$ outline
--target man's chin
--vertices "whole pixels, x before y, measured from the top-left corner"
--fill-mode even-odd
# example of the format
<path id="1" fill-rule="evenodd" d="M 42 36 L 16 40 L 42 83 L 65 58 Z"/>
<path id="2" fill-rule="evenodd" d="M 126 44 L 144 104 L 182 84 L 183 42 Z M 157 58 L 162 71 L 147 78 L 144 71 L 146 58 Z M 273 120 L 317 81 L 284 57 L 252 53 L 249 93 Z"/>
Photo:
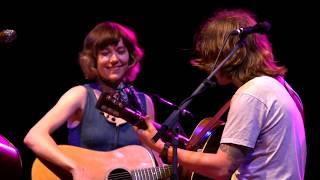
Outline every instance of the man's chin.
<path id="1" fill-rule="evenodd" d="M 229 81 L 217 81 L 217 84 L 221 86 L 225 86 L 231 84 L 231 82 Z"/>

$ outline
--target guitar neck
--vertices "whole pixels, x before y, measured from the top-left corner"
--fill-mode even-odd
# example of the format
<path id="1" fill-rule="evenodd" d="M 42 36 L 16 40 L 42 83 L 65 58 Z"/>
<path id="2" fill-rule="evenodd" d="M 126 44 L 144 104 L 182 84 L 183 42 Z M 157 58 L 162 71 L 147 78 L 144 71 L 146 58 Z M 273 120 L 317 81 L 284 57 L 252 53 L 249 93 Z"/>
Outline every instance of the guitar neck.
<path id="1" fill-rule="evenodd" d="M 135 126 L 136 126 L 140 129 L 147 129 L 147 126 L 144 121 L 144 117 L 142 112 L 129 108 L 126 103 L 125 103 L 120 99 L 115 98 L 113 95 L 107 92 L 103 92 L 98 99 L 96 104 L 96 108 L 103 112 L 105 112 L 112 115 L 116 117 L 120 117 L 124 119 L 128 122 Z"/>
<path id="2" fill-rule="evenodd" d="M 172 166 L 170 165 L 165 165 L 167 166 L 160 167 L 156 167 L 140 169 L 135 170 L 131 171 L 131 176 L 132 174 L 133 179 L 137 180 L 152 179 L 154 178 L 159 179 L 165 179 L 171 176 L 172 172 Z"/>

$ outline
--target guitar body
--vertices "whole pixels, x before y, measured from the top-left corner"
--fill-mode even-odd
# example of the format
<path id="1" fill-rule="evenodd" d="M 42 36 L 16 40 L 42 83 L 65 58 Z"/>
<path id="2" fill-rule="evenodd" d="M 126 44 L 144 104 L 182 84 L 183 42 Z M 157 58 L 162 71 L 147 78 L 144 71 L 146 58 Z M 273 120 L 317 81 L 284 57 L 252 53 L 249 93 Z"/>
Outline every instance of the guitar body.
<path id="1" fill-rule="evenodd" d="M 19 151 L 18 150 L 10 141 L 1 135 L 0 136 L 0 171 L 1 179 L 5 179 L 16 180 L 20 179 L 22 176 L 22 163 Z"/>
<path id="2" fill-rule="evenodd" d="M 222 133 L 224 127 L 222 126 L 220 127 L 218 127 L 215 131 L 215 133 L 210 135 L 207 140 L 203 145 L 202 147 L 203 148 L 196 150 L 200 152 L 211 153 L 215 153 L 217 152 L 220 145 L 220 141 Z M 190 174 L 190 179 L 193 180 L 209 180 L 210 178 L 203 176 L 194 172 L 189 172 Z"/>
<path id="3" fill-rule="evenodd" d="M 194 130 L 190 138 L 189 144 L 187 144 L 186 149 L 199 152 L 212 153 L 216 153 L 219 147 L 222 133 L 224 126 L 224 122 L 219 120 L 214 127 L 210 128 L 210 130 L 206 130 L 204 131 L 205 127 L 208 127 L 208 122 L 212 120 L 213 119 L 207 118 L 206 118 L 201 121 L 200 122 Z M 210 178 L 200 175 L 190 170 L 181 167 L 180 171 L 181 179 L 190 180 L 209 180 Z M 199 135 L 199 133 L 204 133 L 202 132 L 206 132 L 203 136 Z M 197 139 L 193 141 L 193 139 L 201 137 L 203 137 L 201 139 Z M 192 142 L 196 141 L 197 143 L 193 144 Z"/>
<path id="4" fill-rule="evenodd" d="M 128 178 L 120 178 L 123 179 L 131 179 L 130 171 L 141 168 L 149 168 L 155 166 L 155 162 L 152 156 L 147 149 L 141 146 L 135 145 L 131 145 L 123 147 L 113 151 L 106 151 L 108 152 L 90 150 L 78 147 L 67 145 L 59 145 L 59 147 L 63 153 L 72 159 L 87 171 L 91 175 L 93 180 L 114 179 L 119 179 L 120 174 Z M 51 164 L 47 161 L 36 159 L 33 164 L 32 169 L 32 180 L 47 180 L 68 179 L 72 179 L 71 175 L 67 173 L 57 166 Z"/>
<path id="5" fill-rule="evenodd" d="M 188 150 L 208 153 L 216 153 L 219 147 L 222 134 L 224 127 L 225 123 L 226 122 L 221 120 L 222 116 L 226 113 L 230 106 L 230 100 L 225 103 L 213 117 L 209 117 L 202 120 L 200 122 L 194 130 L 186 146 L 187 151 Z M 202 176 L 182 167 L 181 166 L 180 173 L 182 179 L 198 180 L 204 180 L 209 179 L 209 178 Z"/>

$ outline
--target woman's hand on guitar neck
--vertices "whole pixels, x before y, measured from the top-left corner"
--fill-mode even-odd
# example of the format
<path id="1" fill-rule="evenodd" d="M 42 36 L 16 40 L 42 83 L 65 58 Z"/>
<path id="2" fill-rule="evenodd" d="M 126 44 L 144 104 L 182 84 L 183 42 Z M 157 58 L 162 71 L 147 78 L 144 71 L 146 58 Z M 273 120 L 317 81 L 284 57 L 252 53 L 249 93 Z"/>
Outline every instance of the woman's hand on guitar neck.
<path id="1" fill-rule="evenodd" d="M 146 116 L 145 118 L 145 122 L 148 128 L 144 130 L 142 129 L 140 129 L 135 126 L 134 127 L 140 139 L 144 144 L 148 146 L 154 150 L 158 152 L 160 152 L 163 146 L 164 146 L 164 142 L 160 139 L 155 143 L 152 139 L 157 132 L 157 128 L 158 128 L 162 125 L 160 125 L 153 120 Z"/>

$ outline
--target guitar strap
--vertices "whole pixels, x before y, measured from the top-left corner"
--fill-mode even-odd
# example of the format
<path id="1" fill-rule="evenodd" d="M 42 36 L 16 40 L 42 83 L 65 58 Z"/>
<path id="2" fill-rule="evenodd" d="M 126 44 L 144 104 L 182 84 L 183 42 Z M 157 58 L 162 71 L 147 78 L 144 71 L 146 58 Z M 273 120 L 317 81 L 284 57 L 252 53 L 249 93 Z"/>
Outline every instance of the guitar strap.
<path id="1" fill-rule="evenodd" d="M 304 111 L 302 101 L 299 96 L 292 88 L 284 79 L 284 78 L 280 76 L 279 75 L 276 79 L 283 85 L 289 94 L 292 98 L 296 105 L 299 110 L 302 117 L 304 120 Z"/>

